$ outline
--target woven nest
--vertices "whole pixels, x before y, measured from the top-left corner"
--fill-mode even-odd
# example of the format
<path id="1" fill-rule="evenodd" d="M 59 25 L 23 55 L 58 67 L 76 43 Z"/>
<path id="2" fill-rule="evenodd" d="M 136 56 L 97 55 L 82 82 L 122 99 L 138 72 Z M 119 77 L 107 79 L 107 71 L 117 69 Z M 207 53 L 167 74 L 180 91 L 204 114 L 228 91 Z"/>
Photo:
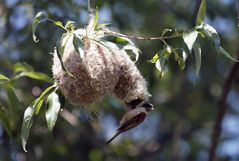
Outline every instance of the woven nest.
<path id="1" fill-rule="evenodd" d="M 147 86 L 146 82 L 135 65 L 131 60 L 127 53 L 123 50 L 117 49 L 110 49 L 106 47 L 100 43 L 93 40 L 87 39 L 84 43 L 84 56 L 83 58 L 76 52 L 72 42 L 73 37 L 70 37 L 66 44 L 62 59 L 64 66 L 73 76 L 68 75 L 63 70 L 58 56 L 55 50 L 54 54 L 53 63 L 52 69 L 54 78 L 59 88 L 63 94 L 71 103 L 79 105 L 88 105 L 93 103 L 101 99 L 107 95 L 112 95 L 116 97 L 121 101 L 125 103 L 137 99 L 147 100 L 150 95 L 147 91 Z M 84 32 L 84 29 L 80 29 L 76 32 Z"/>

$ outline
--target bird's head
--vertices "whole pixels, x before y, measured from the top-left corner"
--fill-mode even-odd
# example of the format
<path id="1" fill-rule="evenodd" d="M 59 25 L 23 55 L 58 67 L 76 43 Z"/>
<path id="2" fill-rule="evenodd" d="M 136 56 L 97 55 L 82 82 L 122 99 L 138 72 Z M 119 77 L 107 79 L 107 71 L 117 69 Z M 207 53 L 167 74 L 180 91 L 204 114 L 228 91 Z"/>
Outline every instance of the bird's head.
<path id="1" fill-rule="evenodd" d="M 132 110 L 136 108 L 143 107 L 145 108 L 147 112 L 152 112 L 150 111 L 154 110 L 153 104 L 152 104 L 147 101 L 146 101 L 139 99 L 135 99 L 130 102 L 124 104 L 126 104 L 126 108 L 129 110 Z"/>

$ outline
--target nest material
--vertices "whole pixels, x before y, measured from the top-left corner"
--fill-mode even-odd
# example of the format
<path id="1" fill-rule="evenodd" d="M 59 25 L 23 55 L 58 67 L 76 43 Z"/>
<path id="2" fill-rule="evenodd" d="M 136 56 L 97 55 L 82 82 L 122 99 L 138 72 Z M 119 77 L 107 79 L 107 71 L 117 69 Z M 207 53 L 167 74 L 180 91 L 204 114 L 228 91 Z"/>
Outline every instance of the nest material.
<path id="1" fill-rule="evenodd" d="M 101 99 L 107 95 L 113 95 L 117 97 L 120 101 L 124 102 L 129 102 L 135 99 L 147 100 L 150 95 L 147 90 L 147 86 L 146 82 L 135 65 L 131 60 L 127 53 L 124 50 L 110 49 L 97 42 L 93 40 L 87 39 L 84 43 L 84 56 L 82 59 L 79 55 L 75 50 L 71 39 L 74 37 L 69 37 L 71 38 L 67 41 L 62 60 L 65 67 L 73 76 L 70 76 L 63 71 L 58 57 L 56 51 L 54 52 L 53 65 L 52 69 L 55 80 L 58 86 L 63 93 L 66 98 L 71 102 L 78 105 L 88 105 L 97 101 Z"/>

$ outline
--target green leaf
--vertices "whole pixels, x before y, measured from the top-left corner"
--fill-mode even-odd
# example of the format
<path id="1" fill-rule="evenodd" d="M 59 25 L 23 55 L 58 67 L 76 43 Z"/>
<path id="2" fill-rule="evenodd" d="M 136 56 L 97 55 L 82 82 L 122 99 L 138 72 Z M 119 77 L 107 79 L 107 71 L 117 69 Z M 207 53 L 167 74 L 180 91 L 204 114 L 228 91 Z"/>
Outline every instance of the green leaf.
<path id="1" fill-rule="evenodd" d="M 159 72 L 159 76 L 160 78 L 164 76 L 167 71 L 166 67 L 165 69 L 165 64 L 166 58 L 161 58 L 157 60 L 155 64 L 155 65 Z"/>
<path id="2" fill-rule="evenodd" d="M 97 28 L 100 29 L 104 28 L 112 23 L 105 23 L 99 24 L 98 22 Z"/>
<path id="3" fill-rule="evenodd" d="M 172 47 L 168 45 L 167 45 L 164 50 L 164 56 L 169 57 L 167 56 L 171 55 L 172 51 Z"/>
<path id="4" fill-rule="evenodd" d="M 50 86 L 44 90 L 40 96 L 36 99 L 35 99 L 33 103 L 34 111 L 36 115 L 38 114 L 42 105 L 46 95 L 47 95 L 57 88 L 56 84 L 52 84 L 54 85 Z"/>
<path id="5" fill-rule="evenodd" d="M 1 74 L 0 75 L 0 85 L 10 81 L 9 78 L 8 78 L 5 76 Z"/>
<path id="6" fill-rule="evenodd" d="M 78 36 L 74 34 L 73 41 L 73 45 L 75 49 L 75 50 L 79 55 L 82 60 L 84 56 L 84 45 L 82 41 Z"/>
<path id="7" fill-rule="evenodd" d="M 45 97 L 41 98 L 43 99 L 37 99 L 33 102 L 34 104 L 33 109 L 34 107 L 35 114 L 38 115 L 42 106 L 44 102 Z M 35 101 L 36 101 L 36 102 L 35 103 Z"/>
<path id="8" fill-rule="evenodd" d="M 65 24 L 65 28 L 69 31 L 73 31 L 75 27 L 74 24 L 76 23 L 73 21 L 67 21 L 66 26 Z"/>
<path id="9" fill-rule="evenodd" d="M 57 55 L 61 65 L 63 71 L 67 73 L 69 76 L 74 76 L 66 69 L 62 60 L 62 57 L 64 53 L 66 45 L 69 39 L 71 38 L 72 34 L 68 33 L 63 33 L 61 38 L 60 41 L 57 42 L 57 48 L 56 46 L 55 51 Z"/>
<path id="10" fill-rule="evenodd" d="M 185 50 L 181 48 L 179 49 L 173 49 L 173 53 L 175 54 L 175 60 L 177 61 L 180 68 L 182 71 L 185 67 L 185 62 L 188 56 L 188 55 L 185 51 Z"/>
<path id="11" fill-rule="evenodd" d="M 33 67 L 26 63 L 22 63 L 18 62 L 19 63 L 15 63 L 13 66 L 13 72 L 15 73 L 22 72 L 26 72 L 33 71 Z"/>
<path id="12" fill-rule="evenodd" d="M 65 49 L 66 45 L 68 41 L 71 36 L 71 34 L 67 33 L 63 33 L 60 40 L 57 42 L 57 49 L 60 55 L 63 56 Z"/>
<path id="13" fill-rule="evenodd" d="M 193 43 L 194 44 L 196 40 L 198 35 L 198 31 L 194 30 L 188 32 L 184 32 L 183 35 L 183 39 L 189 50 L 190 51 L 191 51 L 193 47 Z"/>
<path id="14" fill-rule="evenodd" d="M 30 106 L 25 110 L 24 115 L 22 126 L 21 133 L 22 146 L 25 152 L 27 152 L 26 148 L 26 144 L 29 137 L 29 133 L 32 125 L 33 123 L 34 111 L 32 106 Z"/>
<path id="15" fill-rule="evenodd" d="M 199 25 L 203 23 L 206 15 L 206 0 L 201 0 L 201 3 L 198 11 L 197 16 L 196 24 Z"/>
<path id="16" fill-rule="evenodd" d="M 157 52 L 152 59 L 147 62 L 153 63 L 156 63 L 159 58 L 159 56 Z"/>
<path id="17" fill-rule="evenodd" d="M 129 45 L 125 45 L 122 49 L 126 51 L 126 52 L 129 51 L 130 51 L 134 54 L 135 58 L 135 59 L 132 61 L 137 62 L 138 58 L 139 58 L 139 54 L 141 51 L 135 46 L 131 44 L 127 44 Z"/>
<path id="18" fill-rule="evenodd" d="M 92 40 L 100 44 L 105 47 L 109 50 L 112 51 L 110 50 L 115 49 L 118 50 L 122 48 L 118 48 L 120 47 L 114 43 L 113 43 L 109 41 L 103 40 L 97 41 L 99 40 Z"/>
<path id="19" fill-rule="evenodd" d="M 130 43 L 132 44 L 131 40 L 127 39 L 129 38 L 120 37 L 116 37 L 114 41 L 114 42 L 122 45 L 126 45 Z"/>
<path id="20" fill-rule="evenodd" d="M 218 52 L 223 55 L 232 60 L 232 61 L 239 62 L 239 60 L 234 59 L 227 51 L 226 52 L 224 48 L 220 46 L 219 49 L 219 51 Z"/>
<path id="21" fill-rule="evenodd" d="M 96 7 L 94 20 L 92 28 L 93 28 L 94 31 L 98 23 L 99 15 L 98 7 Z"/>
<path id="22" fill-rule="evenodd" d="M 0 102 L 0 122 L 4 129 L 11 138 L 12 134 L 12 130 L 10 122 L 11 117 L 8 116 L 8 111 L 6 111 L 6 110 Z"/>
<path id="23" fill-rule="evenodd" d="M 38 80 L 47 81 L 45 82 L 50 82 L 51 80 L 51 79 L 48 75 L 44 74 L 45 73 L 30 71 L 32 72 L 22 72 L 19 74 L 15 76 L 15 79 L 26 76 L 27 77 Z"/>
<path id="24" fill-rule="evenodd" d="M 12 128 L 15 128 L 17 124 L 18 118 L 19 120 L 19 114 L 17 113 L 21 112 L 18 110 L 20 110 L 22 105 L 18 98 L 17 97 L 14 91 L 12 86 L 8 85 L 9 86 L 5 86 L 6 91 L 7 93 L 8 101 L 8 105 L 9 111 L 8 109 L 10 119 L 10 123 Z"/>
<path id="25" fill-rule="evenodd" d="M 204 23 L 197 28 L 202 29 L 203 34 L 211 41 L 212 41 L 214 48 L 216 48 L 217 52 L 219 50 L 220 46 L 220 39 L 218 34 L 215 28 L 214 29 L 211 25 Z"/>
<path id="26" fill-rule="evenodd" d="M 54 126 L 55 126 L 58 116 L 58 114 L 60 110 L 60 105 L 61 107 L 59 96 L 54 92 L 50 94 L 47 99 L 48 105 L 46 112 L 46 117 L 48 128 L 50 132 L 52 131 Z"/>
<path id="27" fill-rule="evenodd" d="M 163 37 L 166 33 L 174 31 L 171 29 L 164 29 L 161 36 Z"/>
<path id="28" fill-rule="evenodd" d="M 35 34 L 36 28 L 40 23 L 48 18 L 48 17 L 47 13 L 42 11 L 43 12 L 38 12 L 36 16 L 34 18 L 32 26 L 32 30 L 33 40 L 36 42 L 40 41 L 39 40 L 38 41 Z"/>
<path id="29" fill-rule="evenodd" d="M 197 79 L 201 66 L 201 48 L 199 44 L 197 43 L 195 43 L 193 47 L 194 55 L 195 55 L 196 69 L 196 77 Z"/>
<path id="30" fill-rule="evenodd" d="M 64 27 L 61 21 L 57 21 L 51 20 L 55 25 L 60 27 L 64 29 Z"/>

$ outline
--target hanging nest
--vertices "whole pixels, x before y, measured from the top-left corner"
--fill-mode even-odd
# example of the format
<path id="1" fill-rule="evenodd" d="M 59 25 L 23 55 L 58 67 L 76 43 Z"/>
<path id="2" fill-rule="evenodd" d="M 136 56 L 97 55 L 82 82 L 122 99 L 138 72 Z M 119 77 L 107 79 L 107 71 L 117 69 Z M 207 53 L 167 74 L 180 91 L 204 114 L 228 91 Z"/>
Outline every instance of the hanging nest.
<path id="1" fill-rule="evenodd" d="M 94 103 L 107 95 L 112 95 L 116 97 L 125 104 L 136 99 L 147 100 L 150 95 L 147 90 L 147 83 L 140 73 L 136 66 L 127 53 L 129 51 L 138 57 L 139 51 L 135 46 L 133 42 L 126 38 L 109 35 L 105 31 L 98 29 L 90 24 L 87 28 L 83 29 L 73 30 L 62 35 L 62 38 L 60 43 L 60 47 L 56 48 L 54 52 L 53 64 L 52 69 L 54 78 L 59 88 L 63 94 L 71 103 L 79 105 L 88 105 Z"/>

